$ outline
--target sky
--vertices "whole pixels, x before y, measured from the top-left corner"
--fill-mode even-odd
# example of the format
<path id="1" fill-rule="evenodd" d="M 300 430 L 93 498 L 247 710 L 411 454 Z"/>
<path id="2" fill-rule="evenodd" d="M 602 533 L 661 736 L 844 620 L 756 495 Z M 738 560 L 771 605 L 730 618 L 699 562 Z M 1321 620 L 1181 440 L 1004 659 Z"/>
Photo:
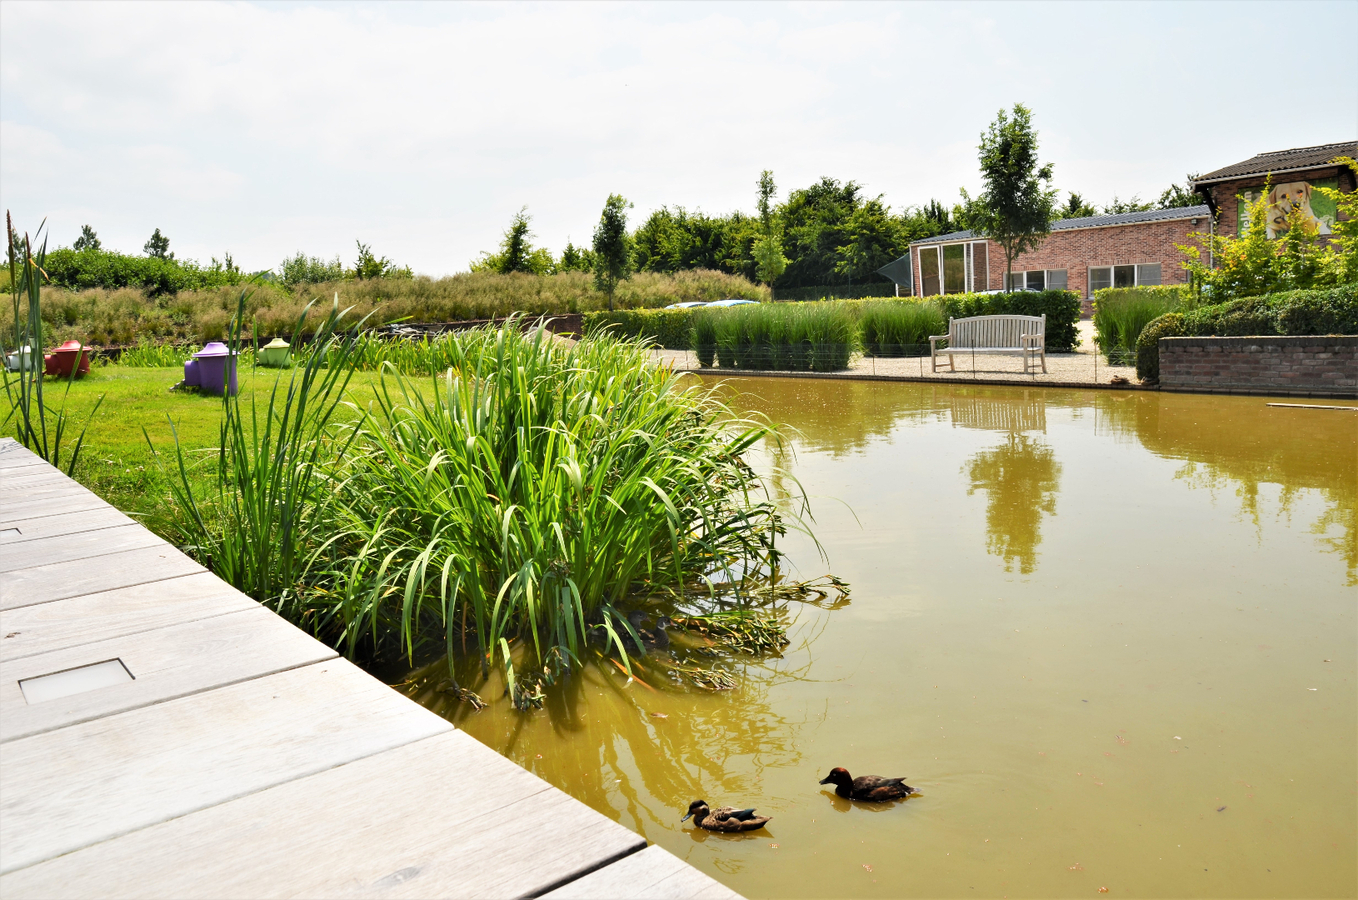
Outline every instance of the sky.
<path id="1" fill-rule="evenodd" d="M 1358 30 L 1358 3 L 1157 2 L 1153 3 L 441 3 L 35 3 L 0 1 L 0 204 L 28 231 L 46 216 L 52 246 L 69 245 L 89 223 L 107 248 L 136 253 L 158 227 L 181 259 L 232 256 L 246 270 L 270 269 L 295 252 L 353 262 L 356 240 L 423 275 L 451 275 L 496 246 L 514 214 L 526 205 L 539 246 L 587 245 L 608 193 L 626 196 L 633 225 L 666 204 L 716 214 L 753 210 L 760 170 L 772 169 L 782 197 L 825 176 L 856 181 L 895 210 L 980 189 L 976 144 L 998 110 L 1020 102 L 1032 109 L 1043 161 L 1054 164 L 1056 186 L 1102 205 L 1116 196 L 1153 199 L 1171 183 L 1269 151 L 1358 138 L 1358 54 L 1342 49 Z"/>

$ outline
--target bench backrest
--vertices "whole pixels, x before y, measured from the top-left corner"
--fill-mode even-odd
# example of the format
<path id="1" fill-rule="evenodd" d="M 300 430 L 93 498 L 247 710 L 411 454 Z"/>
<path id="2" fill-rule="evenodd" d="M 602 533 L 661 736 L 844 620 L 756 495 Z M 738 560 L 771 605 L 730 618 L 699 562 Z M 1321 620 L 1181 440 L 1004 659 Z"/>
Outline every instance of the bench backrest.
<path id="1" fill-rule="evenodd" d="M 1042 335 L 1045 339 L 1045 314 L 1038 316 L 1012 315 L 996 315 L 949 319 L 949 347 L 953 349 L 966 348 L 1019 348 L 1020 336 L 1031 334 Z"/>

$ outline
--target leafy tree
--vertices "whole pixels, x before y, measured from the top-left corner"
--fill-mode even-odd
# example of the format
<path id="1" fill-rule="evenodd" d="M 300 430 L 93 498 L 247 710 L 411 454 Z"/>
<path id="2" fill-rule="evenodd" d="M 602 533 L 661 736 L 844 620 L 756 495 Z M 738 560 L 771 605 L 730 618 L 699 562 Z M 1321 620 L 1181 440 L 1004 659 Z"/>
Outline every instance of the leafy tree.
<path id="1" fill-rule="evenodd" d="M 608 295 L 608 307 L 611 312 L 614 308 L 614 294 L 618 283 L 631 278 L 634 264 L 632 240 L 626 229 L 626 210 L 632 206 L 620 195 L 610 194 L 602 211 L 600 220 L 593 234 L 593 250 L 595 255 L 594 278 L 595 288 Z"/>
<path id="2" fill-rule="evenodd" d="M 1037 135 L 1031 125 L 1031 112 L 1021 104 L 1014 104 L 1012 120 L 1003 109 L 983 135 L 979 146 L 981 171 L 985 188 L 976 205 L 977 229 L 1001 246 L 1005 254 L 1007 276 L 1011 276 L 1013 259 L 1023 252 L 1038 247 L 1049 232 L 1055 215 L 1056 190 L 1045 187 L 1052 179 L 1052 166 L 1039 164 Z"/>
<path id="3" fill-rule="evenodd" d="M 1091 217 L 1099 214 L 1097 208 L 1090 204 L 1079 194 L 1075 192 L 1070 192 L 1067 203 L 1058 209 L 1058 219 Z"/>
<path id="4" fill-rule="evenodd" d="M 1358 192 L 1342 192 L 1333 188 L 1318 187 L 1314 188 L 1335 203 L 1337 213 L 1330 246 L 1327 250 L 1333 250 L 1336 259 L 1331 267 L 1336 283 L 1349 283 L 1358 282 Z M 1347 166 L 1358 178 L 1358 161 L 1351 157 L 1341 156 L 1334 159 L 1331 163 Z"/>
<path id="5" fill-rule="evenodd" d="M 299 250 L 294 256 L 286 259 L 279 265 L 279 280 L 290 287 L 301 284 L 314 284 L 342 280 L 344 276 L 343 265 L 338 255 L 332 260 L 327 260 L 317 257 L 309 257 Z"/>
<path id="6" fill-rule="evenodd" d="M 1184 208 L 1200 205 L 1204 202 L 1203 197 L 1193 189 L 1193 184 L 1200 176 L 1196 173 L 1191 173 L 1186 176 L 1185 182 L 1182 186 L 1178 184 L 1171 184 L 1160 196 L 1155 208 L 1161 209 Z"/>
<path id="7" fill-rule="evenodd" d="M 843 229 L 846 243 L 836 248 L 835 273 L 845 278 L 851 285 L 854 281 L 865 282 L 872 279 L 878 269 L 899 256 L 896 238 L 896 229 L 880 199 L 872 199 L 854 211 Z"/>
<path id="8" fill-rule="evenodd" d="M 771 170 L 764 170 L 759 178 L 757 207 L 760 221 L 760 234 L 753 245 L 752 254 L 756 267 L 756 278 L 770 286 L 786 271 L 789 259 L 783 254 L 781 228 L 773 213 L 772 200 L 777 190 Z"/>
<path id="9" fill-rule="evenodd" d="M 569 240 L 562 253 L 560 260 L 555 263 L 554 270 L 558 272 L 581 271 L 593 271 L 594 265 L 593 252 L 588 248 L 576 248 Z"/>
<path id="10" fill-rule="evenodd" d="M 377 257 L 368 246 L 356 240 L 358 255 L 354 269 L 345 273 L 346 277 L 351 277 L 357 279 L 370 279 L 384 277 L 410 278 L 414 275 L 409 267 L 397 267 L 392 261 L 385 257 Z"/>
<path id="11" fill-rule="evenodd" d="M 921 210 L 923 217 L 934 224 L 937 229 L 936 234 L 942 234 L 956 230 L 948 208 L 935 199 L 931 199 Z M 962 196 L 966 197 L 965 190 Z"/>
<path id="12" fill-rule="evenodd" d="M 162 235 L 160 229 L 156 228 L 142 249 L 147 256 L 162 259 L 174 259 L 174 254 L 167 251 L 171 240 L 166 236 Z"/>
<path id="13" fill-rule="evenodd" d="M 531 219 L 528 215 L 525 206 L 516 213 L 502 241 L 497 270 L 502 273 L 527 272 L 531 270 L 529 259 L 533 251 L 530 240 L 533 235 L 530 226 Z"/>
<path id="14" fill-rule="evenodd" d="M 1138 195 L 1134 195 L 1127 201 L 1120 200 L 1115 193 L 1113 200 L 1103 208 L 1103 214 L 1108 215 L 1146 211 L 1156 208 L 1153 203 L 1140 201 Z"/>
<path id="15" fill-rule="evenodd" d="M 87 224 L 82 226 L 81 232 L 80 236 L 76 239 L 73 245 L 73 249 L 77 251 L 92 250 L 101 250 L 101 243 L 95 231 L 90 225 Z"/>

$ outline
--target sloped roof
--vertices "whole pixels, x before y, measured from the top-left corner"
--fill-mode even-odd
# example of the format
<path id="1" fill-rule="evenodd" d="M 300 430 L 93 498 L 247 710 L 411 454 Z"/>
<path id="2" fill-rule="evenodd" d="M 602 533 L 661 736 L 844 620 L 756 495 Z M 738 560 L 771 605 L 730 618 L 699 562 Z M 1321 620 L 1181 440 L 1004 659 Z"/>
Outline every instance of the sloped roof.
<path id="1" fill-rule="evenodd" d="M 1358 157 L 1358 140 L 1330 144 L 1261 153 L 1249 159 L 1202 175 L 1192 183 L 1198 185 L 1244 177 L 1328 166 L 1336 156 Z"/>
<path id="2" fill-rule="evenodd" d="M 1052 232 L 1071 230 L 1207 217 L 1211 215 L 1209 207 L 1204 204 L 1190 207 L 1151 210 L 1058 220 L 1052 224 Z M 981 237 L 971 229 L 914 241 L 910 245 L 939 243 L 972 239 Z"/>

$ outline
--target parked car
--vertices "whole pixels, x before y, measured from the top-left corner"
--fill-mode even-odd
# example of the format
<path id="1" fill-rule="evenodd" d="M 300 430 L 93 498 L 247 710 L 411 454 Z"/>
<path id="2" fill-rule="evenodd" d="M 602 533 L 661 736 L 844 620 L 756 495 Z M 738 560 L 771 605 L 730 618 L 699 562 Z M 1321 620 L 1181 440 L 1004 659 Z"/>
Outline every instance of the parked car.
<path id="1" fill-rule="evenodd" d="M 704 301 L 687 301 L 668 305 L 664 308 L 669 309 L 683 309 L 699 307 L 706 305 Z"/>
<path id="2" fill-rule="evenodd" d="M 752 301 L 747 299 L 730 298 L 706 303 L 706 306 L 712 308 L 718 308 L 757 303 L 757 301 Z"/>

